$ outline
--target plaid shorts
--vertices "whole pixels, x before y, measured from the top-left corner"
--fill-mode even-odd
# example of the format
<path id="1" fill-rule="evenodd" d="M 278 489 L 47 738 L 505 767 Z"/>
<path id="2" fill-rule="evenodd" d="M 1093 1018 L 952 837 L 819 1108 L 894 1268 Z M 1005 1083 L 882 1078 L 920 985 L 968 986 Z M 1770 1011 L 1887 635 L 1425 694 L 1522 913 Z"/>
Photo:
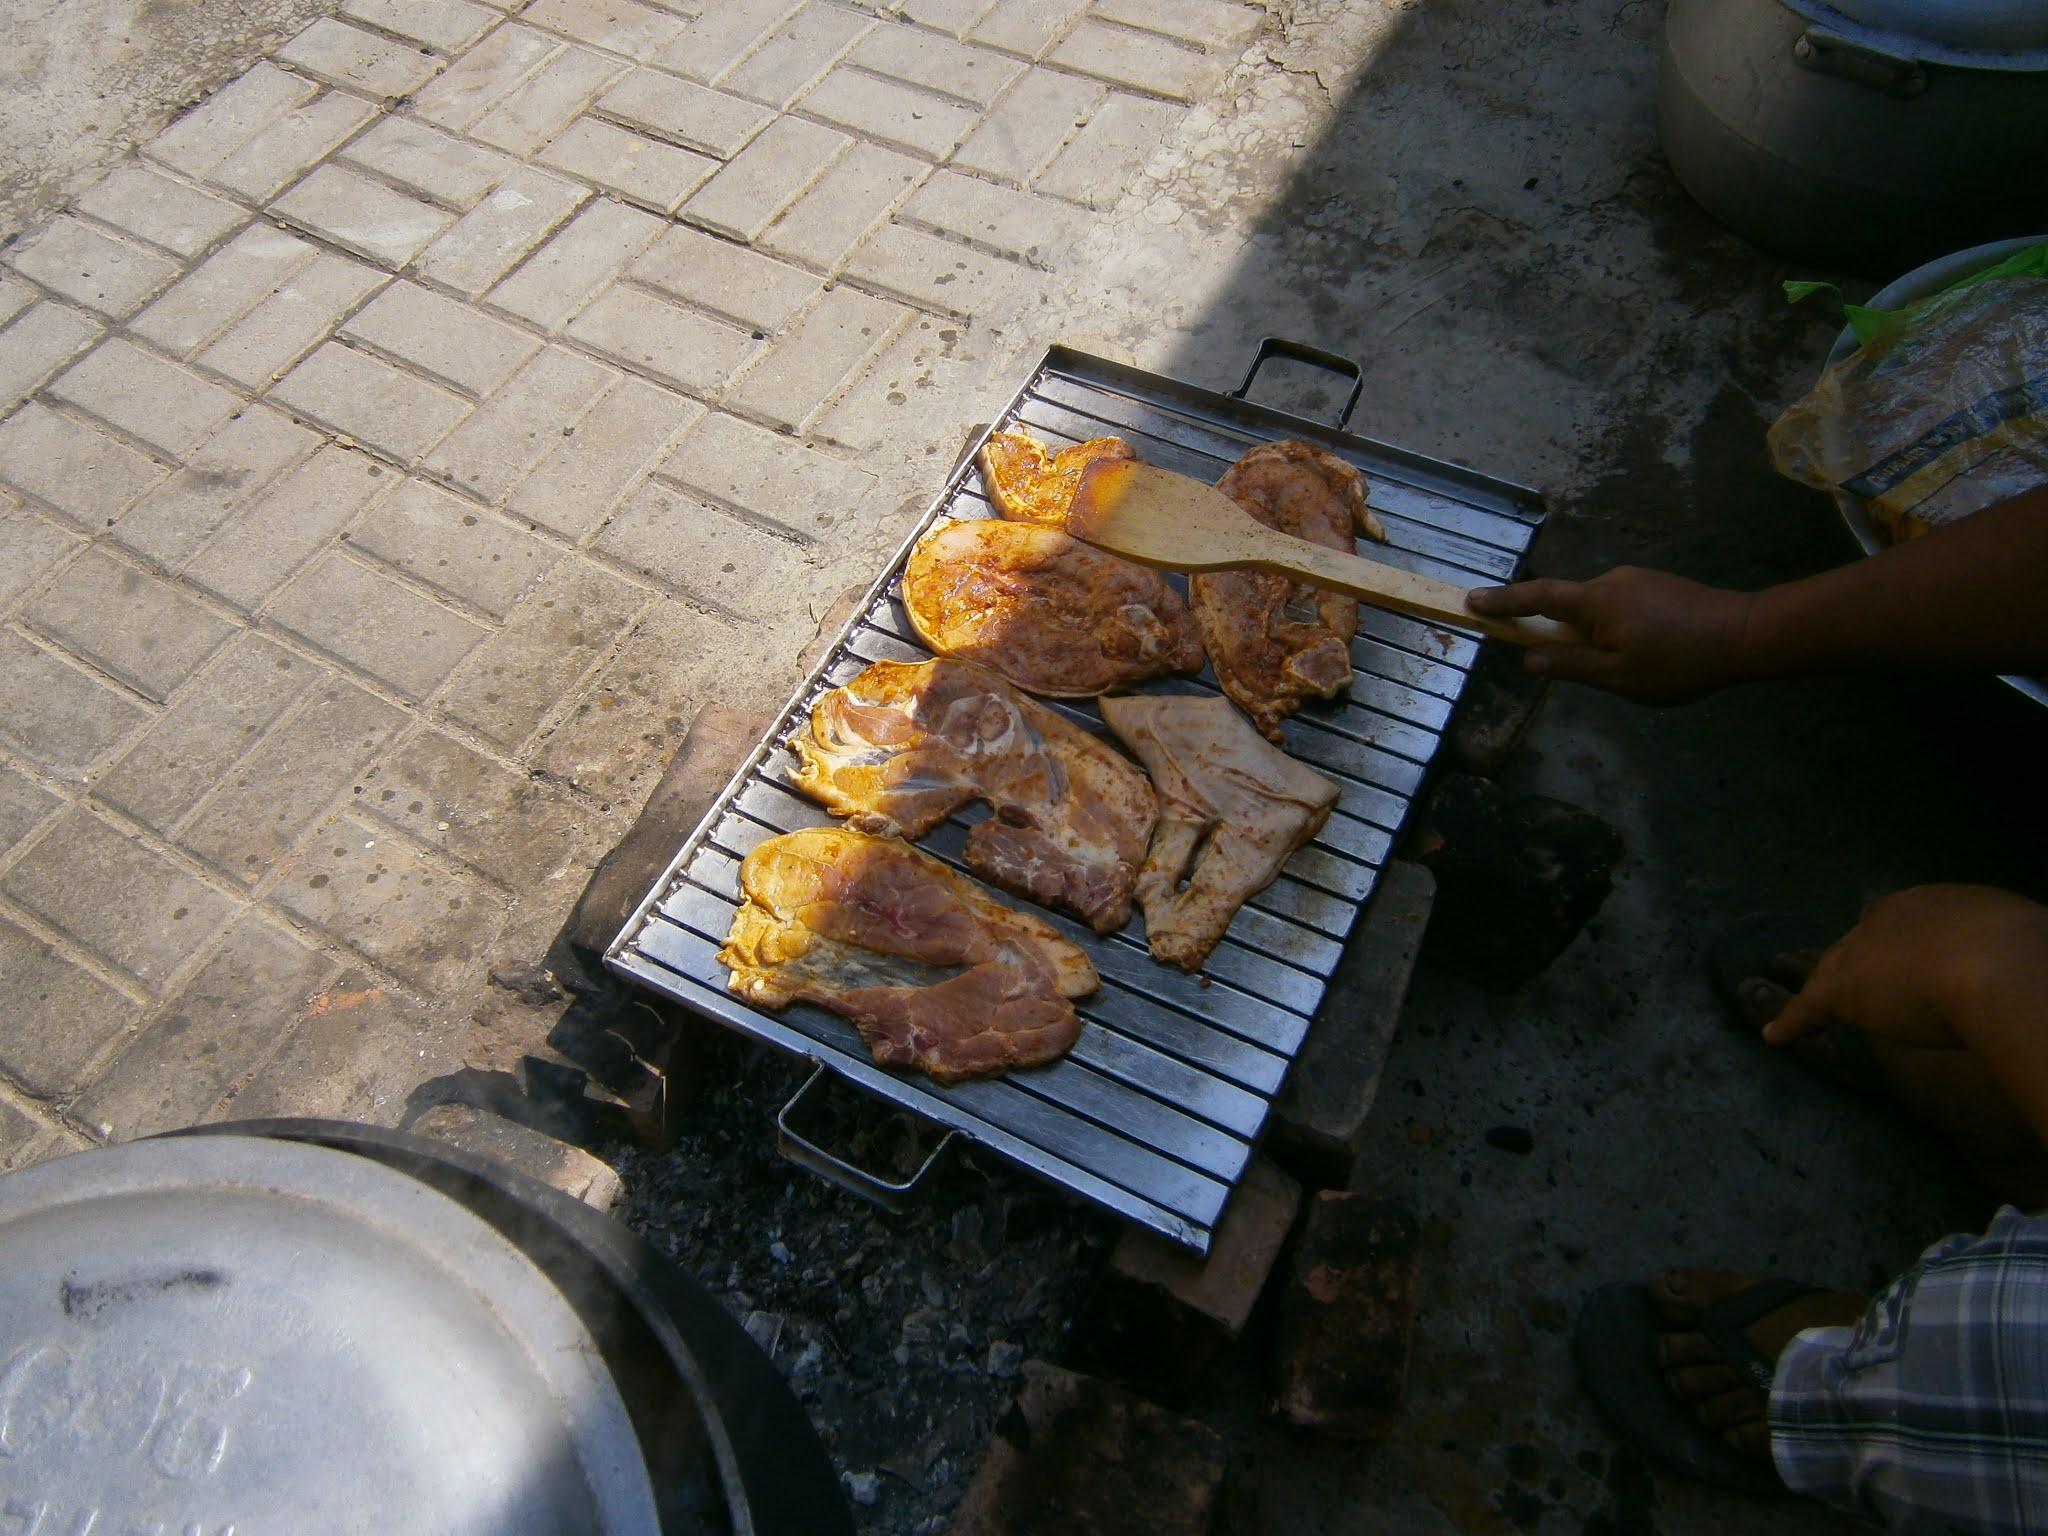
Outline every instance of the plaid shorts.
<path id="1" fill-rule="evenodd" d="M 1814 1328 L 1798 1335 L 1780 1356 L 1768 1403 L 1776 1468 L 1791 1488 L 1905 1534 L 2048 1536 L 2048 1216 L 2030 1216 L 2007 1206 L 1983 1236 L 1953 1236 L 1929 1248 L 1914 1267 L 1878 1295 L 1855 1327 Z"/>

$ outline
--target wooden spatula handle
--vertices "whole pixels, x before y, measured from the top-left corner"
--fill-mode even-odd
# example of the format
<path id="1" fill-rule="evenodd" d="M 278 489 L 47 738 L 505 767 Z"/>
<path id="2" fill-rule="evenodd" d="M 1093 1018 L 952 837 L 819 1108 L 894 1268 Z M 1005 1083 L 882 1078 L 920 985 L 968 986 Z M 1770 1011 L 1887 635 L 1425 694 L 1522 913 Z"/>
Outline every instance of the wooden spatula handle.
<path id="1" fill-rule="evenodd" d="M 1467 588 L 1304 541 L 1289 539 L 1286 558 L 1259 559 L 1256 568 L 1294 576 L 1422 620 L 1456 625 L 1524 645 L 1570 642 L 1583 638 L 1573 628 L 1546 618 L 1502 618 L 1475 613 L 1466 605 Z"/>

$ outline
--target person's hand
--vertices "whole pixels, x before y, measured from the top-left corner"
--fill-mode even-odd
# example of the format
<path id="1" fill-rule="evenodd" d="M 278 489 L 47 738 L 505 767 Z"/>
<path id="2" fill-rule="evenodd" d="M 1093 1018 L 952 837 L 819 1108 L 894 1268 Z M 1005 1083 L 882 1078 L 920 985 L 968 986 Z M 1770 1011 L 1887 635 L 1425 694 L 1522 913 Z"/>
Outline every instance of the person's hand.
<path id="1" fill-rule="evenodd" d="M 1899 1044 L 1924 1048 L 1984 1048 L 1976 1034 L 2014 1005 L 2048 1020 L 2048 998 L 2040 995 L 2039 979 L 2048 972 L 2048 908 L 2008 892 L 1984 886 L 1948 884 L 1910 888 L 1872 902 L 1855 928 L 1824 953 L 1810 977 L 1762 1032 L 1766 1042 L 1782 1046 L 1838 1020 Z"/>
<path id="2" fill-rule="evenodd" d="M 1753 598 L 1748 594 L 1710 587 L 1663 572 L 1619 566 L 1585 582 L 1540 578 L 1500 587 L 1474 589 L 1466 600 L 1476 612 L 1501 617 L 1545 616 L 1572 625 L 1586 636 L 1585 642 L 1532 646 L 1524 663 L 1532 672 L 1598 687 L 1650 705 L 1688 702 L 1738 680 L 1743 674 L 1743 636 Z"/>

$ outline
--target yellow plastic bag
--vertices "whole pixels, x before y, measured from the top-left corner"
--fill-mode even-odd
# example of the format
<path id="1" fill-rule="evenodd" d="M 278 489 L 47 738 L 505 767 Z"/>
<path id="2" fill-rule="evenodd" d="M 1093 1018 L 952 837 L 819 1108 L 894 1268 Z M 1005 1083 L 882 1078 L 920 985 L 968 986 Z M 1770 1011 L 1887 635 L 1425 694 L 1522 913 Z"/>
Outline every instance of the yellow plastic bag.
<path id="1" fill-rule="evenodd" d="M 1767 434 L 1774 467 L 1794 480 L 1827 491 L 1845 491 L 1861 499 L 1881 534 L 1896 543 L 2048 482 L 2048 274 L 2002 270 L 1958 285 L 1858 327 L 1867 338 L 1854 352 L 1826 369 L 1813 390 L 1781 415 Z"/>

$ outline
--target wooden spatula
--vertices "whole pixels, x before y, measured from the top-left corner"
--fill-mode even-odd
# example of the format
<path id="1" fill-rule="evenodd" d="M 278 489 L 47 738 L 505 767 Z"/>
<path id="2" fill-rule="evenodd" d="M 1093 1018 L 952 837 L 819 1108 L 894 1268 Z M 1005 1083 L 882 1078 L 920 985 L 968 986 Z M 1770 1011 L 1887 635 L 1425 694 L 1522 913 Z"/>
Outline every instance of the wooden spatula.
<path id="1" fill-rule="evenodd" d="M 1148 566 L 1184 572 L 1247 569 L 1286 575 L 1419 619 L 1466 627 L 1525 645 L 1579 640 L 1572 628 L 1545 618 L 1508 619 L 1477 614 L 1466 606 L 1467 589 L 1293 537 L 1262 525 L 1219 490 L 1194 479 L 1138 461 L 1104 459 L 1087 465 L 1067 516 L 1068 534 Z"/>

